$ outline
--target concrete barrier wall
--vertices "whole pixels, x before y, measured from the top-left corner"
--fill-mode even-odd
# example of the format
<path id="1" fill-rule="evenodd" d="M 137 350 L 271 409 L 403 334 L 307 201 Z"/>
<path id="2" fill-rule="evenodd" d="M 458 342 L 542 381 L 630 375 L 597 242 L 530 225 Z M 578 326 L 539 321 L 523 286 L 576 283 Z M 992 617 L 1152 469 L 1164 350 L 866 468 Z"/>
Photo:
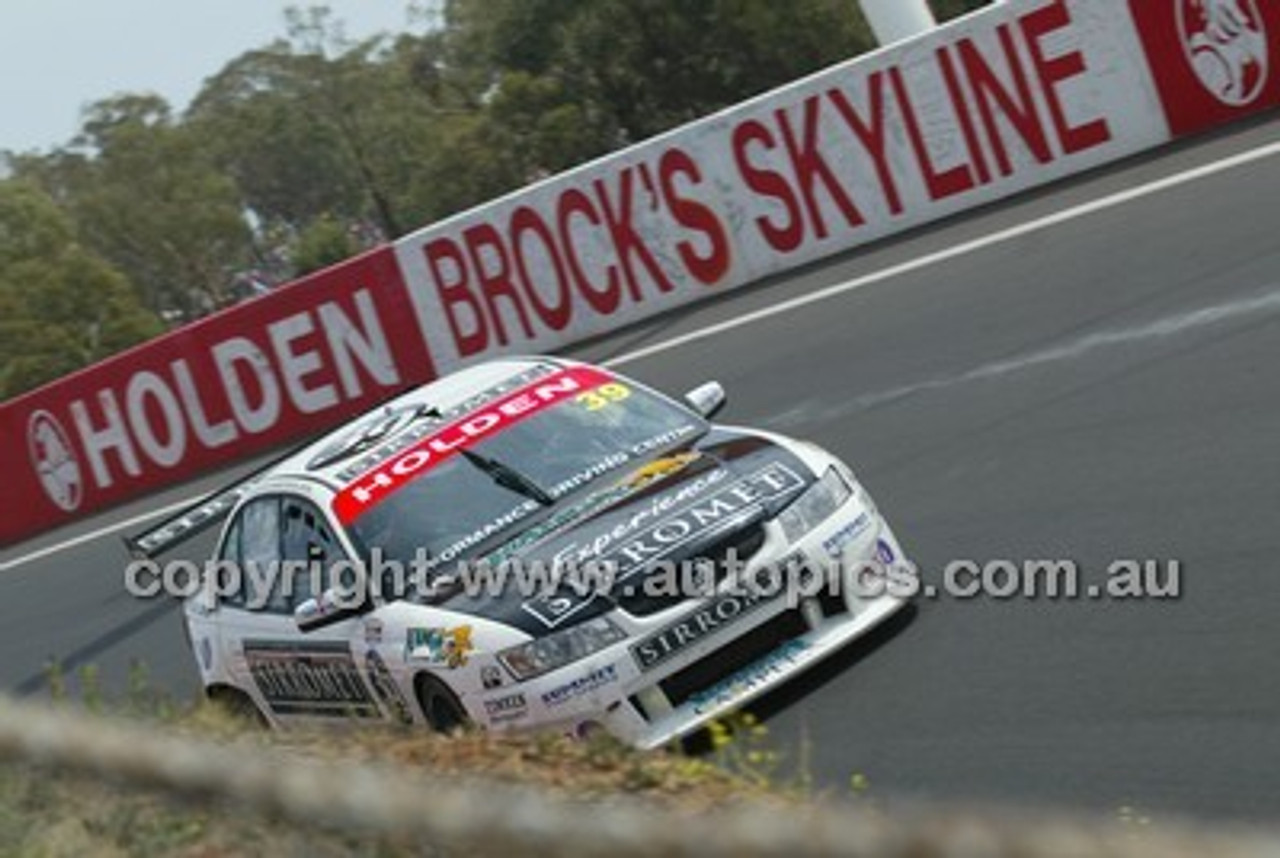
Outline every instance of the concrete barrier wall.
<path id="1" fill-rule="evenodd" d="M 551 351 L 900 232 L 1280 105 L 1280 3 L 1249 0 L 1007 0 L 920 38 L 863 56 L 402 238 L 387 246 L 163 337 L 0 406 L 0 470 L 8 479 L 0 522 L 1 546 L 292 440 L 319 433 L 392 394 L 471 361 L 501 354 Z"/>

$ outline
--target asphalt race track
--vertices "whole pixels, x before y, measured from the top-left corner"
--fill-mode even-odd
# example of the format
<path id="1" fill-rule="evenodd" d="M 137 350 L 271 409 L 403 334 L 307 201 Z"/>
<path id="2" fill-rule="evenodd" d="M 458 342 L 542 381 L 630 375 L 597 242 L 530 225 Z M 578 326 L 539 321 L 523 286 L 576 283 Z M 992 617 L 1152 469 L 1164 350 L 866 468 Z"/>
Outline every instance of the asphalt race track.
<path id="1" fill-rule="evenodd" d="M 1018 801 L 1144 812 L 1280 821 L 1280 562 L 1280 145 L 1280 122 L 1274 120 L 1143 158 L 1004 206 L 985 210 L 579 350 L 675 393 L 715 377 L 731 390 L 727 419 L 809 437 L 852 461 L 931 583 L 952 560 L 1073 560 L 1090 584 L 1117 559 L 1180 561 L 1182 597 L 1172 600 L 921 599 L 917 614 L 764 702 L 772 737 L 793 754 L 804 744 L 819 784 L 840 791 L 855 771 L 870 779 L 871 795 Z M 172 602 L 139 603 L 123 591 L 120 533 L 97 531 L 230 480 L 226 473 L 11 549 L 0 556 L 0 681 L 9 690 L 43 696 L 45 662 L 99 666 L 106 684 L 121 688 L 129 661 L 144 660 L 155 682 L 179 695 L 192 693 L 196 680 Z M 851 280 L 855 287 L 764 316 L 781 302 Z M 211 540 L 201 539 L 187 553 L 198 559 Z"/>

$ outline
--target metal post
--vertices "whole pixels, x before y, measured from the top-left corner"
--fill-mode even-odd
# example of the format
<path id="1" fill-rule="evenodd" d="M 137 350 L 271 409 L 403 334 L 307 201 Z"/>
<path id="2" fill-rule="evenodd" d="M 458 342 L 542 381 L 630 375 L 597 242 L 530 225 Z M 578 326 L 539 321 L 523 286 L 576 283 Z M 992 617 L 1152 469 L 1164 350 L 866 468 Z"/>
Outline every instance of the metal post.
<path id="1" fill-rule="evenodd" d="M 936 26 L 936 22 L 926 0 L 860 0 L 861 6 L 874 34 L 881 45 L 887 45 L 917 36 L 927 32 Z"/>

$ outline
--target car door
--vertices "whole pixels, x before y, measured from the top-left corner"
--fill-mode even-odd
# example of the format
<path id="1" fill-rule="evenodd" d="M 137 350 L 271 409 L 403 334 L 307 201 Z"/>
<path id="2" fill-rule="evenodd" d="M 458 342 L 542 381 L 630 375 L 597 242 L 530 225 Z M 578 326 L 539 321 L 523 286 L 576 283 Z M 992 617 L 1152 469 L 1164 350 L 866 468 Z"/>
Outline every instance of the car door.
<path id="1" fill-rule="evenodd" d="M 293 611 L 306 600 L 319 597 L 328 582 L 327 571 L 333 563 L 347 556 L 321 511 L 308 499 L 288 493 L 257 497 L 243 506 L 228 532 L 238 534 L 243 596 L 224 599 L 219 608 L 223 642 L 236 685 L 249 692 L 263 711 L 279 721 L 329 720 L 336 717 L 377 718 L 386 717 L 372 692 L 370 678 L 354 658 L 353 645 L 365 638 L 364 621 L 360 618 L 345 619 L 307 633 L 300 632 Z"/>

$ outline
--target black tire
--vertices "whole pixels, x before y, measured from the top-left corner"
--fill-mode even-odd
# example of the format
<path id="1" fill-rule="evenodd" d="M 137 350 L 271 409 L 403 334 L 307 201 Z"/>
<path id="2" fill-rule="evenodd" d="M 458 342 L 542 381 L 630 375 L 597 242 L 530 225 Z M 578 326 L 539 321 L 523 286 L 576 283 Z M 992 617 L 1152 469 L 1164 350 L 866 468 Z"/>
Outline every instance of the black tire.
<path id="1" fill-rule="evenodd" d="M 415 687 L 417 701 L 427 723 L 433 731 L 447 734 L 470 726 L 470 720 L 457 696 L 439 679 L 428 674 L 421 674 L 416 678 Z"/>

